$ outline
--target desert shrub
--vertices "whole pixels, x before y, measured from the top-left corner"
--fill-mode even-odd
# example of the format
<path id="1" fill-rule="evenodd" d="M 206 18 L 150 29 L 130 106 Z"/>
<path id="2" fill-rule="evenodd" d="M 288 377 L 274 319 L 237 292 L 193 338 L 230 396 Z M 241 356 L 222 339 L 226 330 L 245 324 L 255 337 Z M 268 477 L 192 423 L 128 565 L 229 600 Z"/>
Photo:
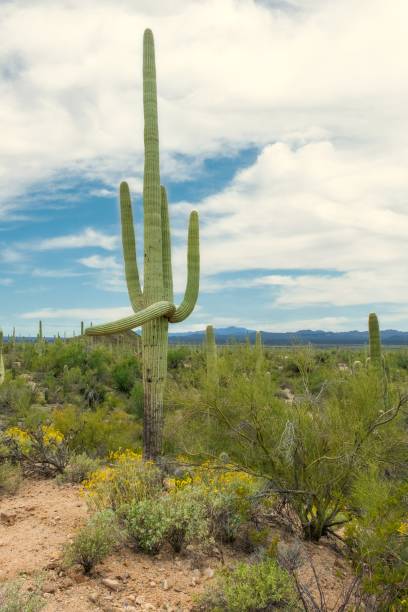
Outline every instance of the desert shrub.
<path id="1" fill-rule="evenodd" d="M 63 472 L 70 459 L 70 451 L 68 441 L 61 432 L 50 425 L 45 424 L 41 424 L 32 429 L 15 427 L 8 428 L 3 434 L 2 441 L 7 453 L 7 457 L 15 463 L 19 463 L 25 473 L 35 475 L 52 476 Z"/>
<path id="2" fill-rule="evenodd" d="M 112 371 L 112 375 L 114 387 L 120 391 L 129 394 L 136 382 L 141 377 L 140 367 L 138 361 L 132 356 L 128 356 L 121 359 L 114 367 Z"/>
<path id="3" fill-rule="evenodd" d="M 70 448 L 77 453 L 85 452 L 90 455 L 100 457 L 105 457 L 121 448 L 131 448 L 141 440 L 141 425 L 123 409 L 114 407 L 110 409 L 107 405 L 100 406 L 91 411 L 83 411 L 78 406 L 68 405 L 63 408 L 54 410 L 51 416 L 53 426 L 70 439 Z"/>
<path id="4" fill-rule="evenodd" d="M 357 511 L 356 516 L 348 526 L 346 531 L 348 542 L 352 550 L 352 556 L 357 572 L 363 577 L 362 585 L 365 592 L 375 597 L 380 609 L 392 609 L 399 610 L 408 609 L 407 595 L 408 591 L 408 482 L 395 482 L 382 478 L 376 469 L 372 469 L 359 477 L 353 486 L 352 501 Z"/>
<path id="5" fill-rule="evenodd" d="M 268 484 L 266 493 L 278 493 L 284 503 L 281 507 L 285 513 L 289 503 L 291 511 L 287 516 L 293 527 L 299 528 L 306 539 L 317 540 L 349 519 L 353 511 L 349 503 L 349 494 L 358 474 L 373 462 L 381 462 L 384 470 L 392 468 L 395 474 L 404 464 L 404 452 L 407 442 L 407 434 L 403 422 L 403 410 L 408 398 L 400 395 L 398 389 L 390 385 L 385 394 L 382 378 L 372 369 L 363 369 L 352 376 L 344 376 L 334 369 L 317 396 L 309 391 L 301 400 L 288 404 L 275 397 L 266 383 L 258 376 L 237 375 L 233 360 L 226 355 L 225 362 L 231 366 L 231 373 L 223 372 L 226 383 L 220 386 L 216 397 L 210 401 L 197 391 L 177 395 L 178 406 L 169 419 L 173 422 L 173 446 L 185 447 L 188 438 L 192 454 L 205 456 L 209 452 L 215 457 L 225 450 L 233 464 L 264 479 Z M 298 360 L 304 383 L 305 390 L 309 389 L 310 355 L 306 353 L 303 360 Z"/>
<path id="6" fill-rule="evenodd" d="M 205 462 L 199 467 L 193 469 L 183 477 L 170 480 L 169 484 L 174 487 L 173 491 L 176 498 L 182 499 L 181 492 L 200 507 L 204 508 L 208 523 L 210 533 L 214 538 L 223 542 L 234 542 L 240 526 L 250 520 L 253 507 L 251 498 L 260 486 L 258 480 L 245 472 L 233 470 L 233 466 L 217 466 L 210 462 Z"/>
<path id="7" fill-rule="evenodd" d="M 2 414 L 9 413 L 19 415 L 23 415 L 27 413 L 34 399 L 35 394 L 33 390 L 24 379 L 19 377 L 19 378 L 12 380 L 6 380 L 4 384 L 0 388 L 0 410 Z"/>
<path id="8" fill-rule="evenodd" d="M 21 579 L 19 579 L 6 583 L 0 586 L 0 608 L 1 612 L 38 612 L 45 606 L 46 602 L 42 596 L 39 584 L 34 585 L 30 590 L 26 589 L 24 583 Z"/>
<path id="9" fill-rule="evenodd" d="M 165 519 L 167 524 L 166 539 L 170 544 L 175 552 L 180 552 L 185 545 L 198 541 L 204 541 L 208 539 L 209 533 L 209 521 L 207 515 L 207 509 L 201 500 L 190 495 L 190 491 L 186 488 L 164 496 L 160 500 L 164 506 L 165 514 Z"/>
<path id="10" fill-rule="evenodd" d="M 169 521 L 164 504 L 156 499 L 146 499 L 131 504 L 126 514 L 126 527 L 129 535 L 139 550 L 149 554 L 157 554 L 165 541 L 169 526 Z"/>
<path id="11" fill-rule="evenodd" d="M 18 489 L 21 483 L 22 477 L 21 468 L 18 464 L 14 464 L 9 461 L 0 462 L 0 496 L 3 494 L 14 494 Z"/>
<path id="12" fill-rule="evenodd" d="M 141 381 L 136 381 L 131 391 L 130 396 L 130 412 L 139 419 L 143 419 L 144 407 L 144 392 L 143 385 Z"/>
<path id="13" fill-rule="evenodd" d="M 212 585 L 200 598 L 195 610 L 204 612 L 208 611 L 227 612 L 254 612 L 279 608 L 287 610 L 300 610 L 297 594 L 292 580 L 288 573 L 278 565 L 276 561 L 270 559 L 252 564 L 240 563 L 233 569 L 224 568 L 218 575 L 216 585 Z"/>
<path id="14" fill-rule="evenodd" d="M 176 369 L 180 367 L 188 357 L 190 353 L 189 349 L 185 347 L 179 347 L 177 348 L 169 348 L 168 353 L 168 366 L 169 370 Z"/>
<path id="15" fill-rule="evenodd" d="M 95 566 L 114 550 L 114 549 L 122 540 L 122 533 L 118 525 L 116 515 L 110 510 L 105 510 L 94 514 L 87 523 L 76 535 L 73 541 L 65 549 L 64 557 L 67 565 L 77 564 L 81 565 L 85 574 L 89 574 Z"/>
<path id="16" fill-rule="evenodd" d="M 89 505 L 93 508 L 99 510 L 106 508 L 121 511 L 125 510 L 128 505 L 157 495 L 161 489 L 161 475 L 157 466 L 151 462 L 143 462 L 141 455 L 129 450 L 119 451 L 111 455 L 111 465 L 101 468 L 91 474 L 88 480 L 84 482 L 84 491 L 86 492 Z"/>
<path id="17" fill-rule="evenodd" d="M 96 471 L 99 466 L 99 461 L 95 460 L 84 453 L 76 455 L 72 455 L 67 466 L 65 468 L 62 474 L 58 475 L 58 482 L 63 483 L 79 484 L 89 477 L 91 473 Z"/>

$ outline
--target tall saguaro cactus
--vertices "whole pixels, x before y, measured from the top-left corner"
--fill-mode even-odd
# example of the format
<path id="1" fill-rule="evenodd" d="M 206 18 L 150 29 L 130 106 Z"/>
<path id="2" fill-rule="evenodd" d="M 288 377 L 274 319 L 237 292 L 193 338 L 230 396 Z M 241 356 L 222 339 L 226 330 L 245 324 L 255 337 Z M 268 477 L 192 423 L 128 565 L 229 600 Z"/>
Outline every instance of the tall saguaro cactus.
<path id="1" fill-rule="evenodd" d="M 199 228 L 197 211 L 193 211 L 190 216 L 188 234 L 188 270 L 186 291 L 180 306 L 176 307 L 173 302 L 173 290 L 170 231 L 167 198 L 165 189 L 160 183 L 159 148 L 155 59 L 153 34 L 149 29 L 144 32 L 143 47 L 143 94 L 144 116 L 144 145 L 145 149 L 143 195 L 144 217 L 144 286 L 142 292 L 138 272 L 131 200 L 128 184 L 124 181 L 120 186 L 120 200 L 123 249 L 126 279 L 131 305 L 135 314 L 112 323 L 90 327 L 84 332 L 88 335 L 102 335 L 123 332 L 142 325 L 143 384 L 144 388 L 144 458 L 155 459 L 162 451 L 163 395 L 167 371 L 168 324 L 180 322 L 187 318 L 194 308 L 198 296 L 199 284 Z"/>
<path id="2" fill-rule="evenodd" d="M 381 346 L 380 331 L 378 319 L 376 313 L 369 313 L 369 349 L 370 361 L 373 366 L 377 367 L 381 367 L 382 363 Z"/>

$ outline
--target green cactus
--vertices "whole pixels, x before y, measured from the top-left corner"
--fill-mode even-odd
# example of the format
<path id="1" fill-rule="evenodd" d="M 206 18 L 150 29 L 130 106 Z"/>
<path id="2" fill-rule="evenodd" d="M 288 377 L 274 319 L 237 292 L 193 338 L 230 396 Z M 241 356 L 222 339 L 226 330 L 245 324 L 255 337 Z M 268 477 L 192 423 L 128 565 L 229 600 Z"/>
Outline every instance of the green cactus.
<path id="1" fill-rule="evenodd" d="M 378 319 L 376 313 L 370 313 L 368 322 L 369 330 L 369 350 L 370 362 L 373 366 L 378 368 L 382 366 L 381 342 L 380 335 L 380 331 Z"/>
<path id="2" fill-rule="evenodd" d="M 16 344 L 16 334 L 15 327 L 13 327 L 12 341 L 12 345 L 13 349 L 15 348 Z"/>
<path id="3" fill-rule="evenodd" d="M 3 357 L 3 333 L 1 329 L 0 330 L 0 384 L 1 386 L 4 382 L 5 378 L 5 369 Z"/>
<path id="4" fill-rule="evenodd" d="M 85 322 L 81 321 L 81 336 L 85 335 L 84 334 L 84 323 Z"/>
<path id="5" fill-rule="evenodd" d="M 142 325 L 143 382 L 144 390 L 144 459 L 155 459 L 162 451 L 163 395 L 167 371 L 168 324 L 184 321 L 193 310 L 198 296 L 199 284 L 199 235 L 198 214 L 194 210 L 190 215 L 188 235 L 188 274 L 185 296 L 178 308 L 173 302 L 170 231 L 166 191 L 160 183 L 159 150 L 156 79 L 154 41 L 151 29 L 144 32 L 143 49 L 144 144 L 145 148 L 143 195 L 144 217 L 144 285 L 143 293 L 140 284 L 137 264 L 131 200 L 128 185 L 124 181 L 120 186 L 120 200 L 123 248 L 126 280 L 131 305 L 135 314 L 112 323 L 90 327 L 85 330 L 86 335 L 103 335 L 124 332 Z"/>
<path id="6" fill-rule="evenodd" d="M 212 325 L 208 325 L 206 328 L 205 344 L 206 354 L 207 378 L 207 382 L 211 391 L 214 391 L 218 385 L 219 380 L 218 373 L 218 361 L 217 348 L 215 338 L 214 329 Z"/>
<path id="7" fill-rule="evenodd" d="M 43 333 L 42 322 L 40 319 L 39 323 L 39 327 L 38 331 L 37 338 L 40 342 L 43 340 Z"/>

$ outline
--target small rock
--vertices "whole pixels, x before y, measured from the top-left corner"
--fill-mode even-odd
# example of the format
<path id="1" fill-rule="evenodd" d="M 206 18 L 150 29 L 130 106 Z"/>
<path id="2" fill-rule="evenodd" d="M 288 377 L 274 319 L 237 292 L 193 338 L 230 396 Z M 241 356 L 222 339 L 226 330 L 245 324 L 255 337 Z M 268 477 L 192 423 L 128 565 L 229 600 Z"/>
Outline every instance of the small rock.
<path id="1" fill-rule="evenodd" d="M 207 568 L 203 570 L 203 574 L 204 578 L 209 579 L 213 578 L 215 573 L 213 568 L 209 567 L 207 567 Z"/>
<path id="2" fill-rule="evenodd" d="M 154 587 L 156 586 L 156 582 L 154 581 L 150 581 L 149 585 L 151 586 L 149 587 Z"/>
<path id="3" fill-rule="evenodd" d="M 97 592 L 92 592 L 89 596 L 89 600 L 93 603 L 97 603 L 98 601 L 98 597 L 99 597 Z"/>
<path id="4" fill-rule="evenodd" d="M 126 605 L 121 609 L 125 612 L 138 612 L 138 610 L 135 606 L 129 605 L 130 606 Z"/>
<path id="5" fill-rule="evenodd" d="M 139 596 L 135 599 L 135 603 L 141 606 L 142 605 L 144 604 L 144 598 L 143 596 Z"/>
<path id="6" fill-rule="evenodd" d="M 14 525 L 16 521 L 17 517 L 15 514 L 8 514 L 4 512 L 0 512 L 0 523 L 1 523 L 8 526 Z"/>
<path id="7" fill-rule="evenodd" d="M 104 584 L 108 589 L 112 591 L 119 591 L 121 586 L 118 580 L 108 578 L 104 578 L 103 580 L 102 578 L 102 584 Z"/>
<path id="8" fill-rule="evenodd" d="M 169 585 L 168 580 L 164 579 L 166 580 L 163 580 L 162 586 L 163 590 L 169 590 L 170 586 Z"/>
<path id="9" fill-rule="evenodd" d="M 52 594 L 56 592 L 56 586 L 54 583 L 50 582 L 46 582 L 42 585 L 42 589 L 43 593 Z"/>

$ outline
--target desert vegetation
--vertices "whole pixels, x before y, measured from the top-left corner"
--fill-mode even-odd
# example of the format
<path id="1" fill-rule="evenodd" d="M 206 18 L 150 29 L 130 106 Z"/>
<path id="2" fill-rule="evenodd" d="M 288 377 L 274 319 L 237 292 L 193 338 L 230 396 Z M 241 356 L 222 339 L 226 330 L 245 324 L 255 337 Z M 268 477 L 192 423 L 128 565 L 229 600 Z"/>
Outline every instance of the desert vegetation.
<path id="1" fill-rule="evenodd" d="M 127 183 L 120 186 L 122 236 L 127 286 L 134 315 L 112 323 L 89 327 L 80 336 L 66 340 L 45 338 L 41 322 L 35 342 L 16 342 L 15 332 L 0 348 L 0 500 L 16 496 L 27 480 L 52 479 L 60 488 L 62 506 L 65 492 L 73 488 L 86 503 L 88 516 L 61 548 L 58 577 L 74 567 L 90 581 L 98 581 L 101 563 L 125 552 L 135 558 L 161 559 L 164 550 L 174 564 L 181 558 L 191 560 L 192 596 L 187 603 L 157 609 L 186 609 L 207 611 L 302 610 L 408 610 L 408 351 L 382 350 L 378 318 L 373 312 L 369 316 L 370 345 L 362 349 L 318 349 L 305 345 L 285 349 L 265 347 L 258 331 L 255 344 L 229 344 L 217 348 L 213 326 L 208 326 L 203 347 L 168 347 L 168 324 L 184 320 L 193 310 L 198 294 L 199 272 L 198 215 L 191 213 L 188 243 L 188 278 L 185 296 L 179 308 L 173 304 L 170 233 L 166 191 L 160 184 L 156 88 L 153 37 L 148 29 L 144 38 L 145 173 L 144 178 L 144 288 L 142 293 L 137 267 L 131 201 Z M 19 580 L 0 586 L 0 610 L 36 610 L 48 605 L 44 593 L 53 593 L 42 578 L 28 592 Z M 314 554 L 324 548 L 332 550 L 343 571 L 333 577 L 340 583 L 331 595 Z M 117 579 L 104 577 L 103 584 L 114 594 L 122 588 Z M 115 609 L 149 609 L 142 600 Z M 141 338 L 130 330 L 142 326 Z"/>

